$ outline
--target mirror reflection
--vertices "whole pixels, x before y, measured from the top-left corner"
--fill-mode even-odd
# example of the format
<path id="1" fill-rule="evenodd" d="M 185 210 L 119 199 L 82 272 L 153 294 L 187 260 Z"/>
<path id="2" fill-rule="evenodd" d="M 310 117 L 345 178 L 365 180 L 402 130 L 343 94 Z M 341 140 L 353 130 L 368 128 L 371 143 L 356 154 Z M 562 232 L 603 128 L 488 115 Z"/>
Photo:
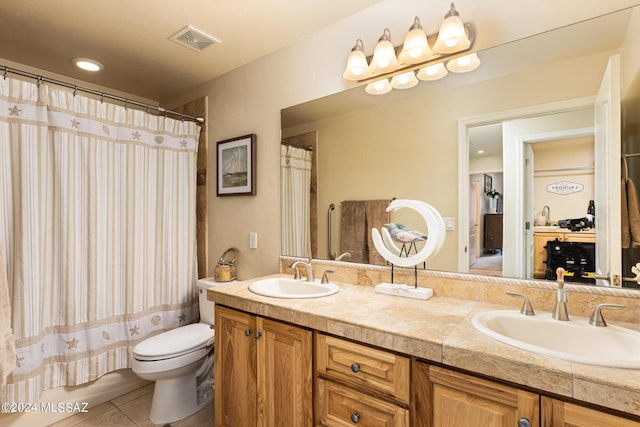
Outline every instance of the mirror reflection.
<path id="1" fill-rule="evenodd" d="M 281 111 L 283 147 L 302 146 L 312 159 L 309 174 L 308 210 L 292 200 L 283 203 L 283 255 L 300 256 L 356 262 L 370 262 L 341 248 L 343 206 L 350 201 L 372 202 L 397 198 L 423 200 L 436 208 L 443 216 L 447 230 L 446 245 L 425 266 L 430 269 L 523 278 L 541 278 L 541 249 L 535 243 L 535 234 L 572 232 L 565 221 L 586 219 L 591 200 L 595 201 L 600 173 L 594 154 L 594 103 L 610 57 L 620 52 L 623 81 L 633 82 L 636 72 L 630 72 L 624 47 L 638 42 L 628 25 L 640 12 L 629 9 L 480 52 L 482 66 L 471 74 L 451 76 L 443 81 L 425 82 L 407 91 L 393 91 L 383 96 L 370 96 L 360 87 Z M 511 126 L 532 126 L 547 121 L 539 130 L 531 128 L 516 153 L 504 140 Z M 599 231 L 586 225 L 577 231 L 587 250 Z M 628 250 L 622 274 L 633 277 L 629 267 L 640 260 L 640 253 Z M 503 215 L 502 236 L 495 236 L 485 221 Z M 619 225 L 620 208 L 615 215 L 595 215 L 602 225 Z M 284 230 L 302 240 L 295 248 L 285 243 Z M 636 99 L 633 92 L 636 85 L 628 83 L 622 88 L 623 98 Z M 493 144 L 482 158 L 477 155 L 482 140 Z M 459 145 L 461 120 L 468 119 L 464 143 Z M 493 261 L 490 267 L 473 264 L 487 254 Z M 294 231 L 291 215 L 306 218 Z M 528 168 L 517 166 L 525 163 L 525 153 L 532 158 Z M 392 213 L 384 221 L 403 222 Z M 501 113 L 515 111 L 523 115 L 502 117 Z M 586 44 L 589 33 L 602 35 Z M 542 112 L 537 106 L 556 106 Z M 566 186 L 573 188 L 572 192 L 560 194 Z M 459 177 L 459 171 L 465 170 L 465 179 Z M 519 228 L 509 228 L 518 220 Z"/>

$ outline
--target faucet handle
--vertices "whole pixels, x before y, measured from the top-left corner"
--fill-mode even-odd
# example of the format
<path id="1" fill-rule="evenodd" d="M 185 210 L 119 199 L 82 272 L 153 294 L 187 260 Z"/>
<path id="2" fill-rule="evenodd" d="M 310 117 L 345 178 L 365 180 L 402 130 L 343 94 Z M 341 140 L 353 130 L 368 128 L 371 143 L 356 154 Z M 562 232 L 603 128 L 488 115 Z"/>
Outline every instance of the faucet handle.
<path id="1" fill-rule="evenodd" d="M 327 274 L 335 273 L 335 271 L 333 270 L 325 270 L 322 276 L 321 283 L 322 284 L 328 284 L 329 282 L 329 280 Z"/>
<path id="2" fill-rule="evenodd" d="M 589 324 L 598 327 L 606 327 L 607 325 L 605 320 L 602 314 L 602 309 L 607 308 L 622 309 L 627 306 L 620 304 L 607 303 L 603 303 L 598 305 L 595 309 L 592 315 L 589 320 Z"/>
<path id="3" fill-rule="evenodd" d="M 509 295 L 514 296 L 521 297 L 524 299 L 522 307 L 520 311 L 521 314 L 528 316 L 534 316 L 535 314 L 531 303 L 529 299 L 526 295 L 519 293 L 511 291 L 509 291 L 505 292 Z"/>

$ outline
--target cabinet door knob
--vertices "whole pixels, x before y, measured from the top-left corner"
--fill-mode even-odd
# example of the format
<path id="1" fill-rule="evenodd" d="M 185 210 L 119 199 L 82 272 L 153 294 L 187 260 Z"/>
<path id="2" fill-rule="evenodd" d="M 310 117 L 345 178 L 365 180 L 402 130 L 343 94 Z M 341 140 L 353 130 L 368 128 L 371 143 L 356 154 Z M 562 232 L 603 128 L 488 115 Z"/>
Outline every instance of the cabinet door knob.
<path id="1" fill-rule="evenodd" d="M 254 334 L 254 338 L 257 339 L 259 339 L 262 335 L 262 333 L 261 332 L 257 332 Z"/>
<path id="2" fill-rule="evenodd" d="M 360 365 L 361 364 L 353 362 L 351 366 L 351 370 L 355 373 L 359 372 L 360 368 Z"/>
<path id="3" fill-rule="evenodd" d="M 531 422 L 525 417 L 523 417 L 518 420 L 518 427 L 531 427 Z"/>
<path id="4" fill-rule="evenodd" d="M 351 420 L 354 424 L 359 422 L 360 416 L 360 414 L 356 413 L 355 413 L 351 415 Z"/>
<path id="5" fill-rule="evenodd" d="M 248 329 L 244 331 L 244 335 L 247 336 L 251 336 L 252 334 L 252 330 L 250 329 Z"/>

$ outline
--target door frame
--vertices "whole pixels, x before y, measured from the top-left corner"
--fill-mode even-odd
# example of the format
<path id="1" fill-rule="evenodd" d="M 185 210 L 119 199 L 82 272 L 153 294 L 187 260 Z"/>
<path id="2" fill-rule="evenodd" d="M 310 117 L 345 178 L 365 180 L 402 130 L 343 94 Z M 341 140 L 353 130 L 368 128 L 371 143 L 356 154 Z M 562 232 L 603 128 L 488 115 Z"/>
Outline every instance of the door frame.
<path id="1" fill-rule="evenodd" d="M 468 273 L 469 269 L 468 261 L 469 257 L 469 184 L 469 128 L 476 126 L 546 115 L 593 108 L 596 97 L 591 96 L 543 104 L 462 118 L 458 120 L 458 223 L 460 227 L 458 234 L 458 254 L 457 258 L 458 272 Z"/>

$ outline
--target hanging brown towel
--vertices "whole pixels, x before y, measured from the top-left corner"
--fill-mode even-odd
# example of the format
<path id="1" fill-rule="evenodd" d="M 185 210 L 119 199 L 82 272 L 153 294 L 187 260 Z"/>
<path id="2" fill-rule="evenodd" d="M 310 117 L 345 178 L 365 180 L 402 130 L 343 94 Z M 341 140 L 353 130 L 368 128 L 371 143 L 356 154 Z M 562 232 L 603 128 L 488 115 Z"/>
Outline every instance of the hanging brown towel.
<path id="1" fill-rule="evenodd" d="M 389 223 L 389 214 L 386 210 L 390 202 L 387 198 L 383 200 L 367 200 L 366 203 L 367 240 L 368 256 L 368 260 L 369 264 L 383 265 L 386 264 L 386 260 L 378 253 L 374 246 L 371 233 L 371 229 L 374 228 L 381 229 L 383 225 Z"/>
<path id="2" fill-rule="evenodd" d="M 364 263 L 368 261 L 367 249 L 366 203 L 364 201 L 342 201 L 340 243 L 341 253 L 348 252 L 351 256 L 344 260 L 349 262 Z"/>
<path id="3" fill-rule="evenodd" d="M 625 249 L 630 247 L 631 241 L 631 232 L 629 224 L 629 216 L 627 198 L 627 191 L 626 180 L 622 177 L 620 186 L 621 190 L 621 246 Z"/>
<path id="4" fill-rule="evenodd" d="M 640 204 L 638 198 L 638 194 L 634 182 L 630 179 L 626 179 L 626 191 L 628 218 L 628 225 L 630 232 L 631 247 L 640 247 Z"/>

